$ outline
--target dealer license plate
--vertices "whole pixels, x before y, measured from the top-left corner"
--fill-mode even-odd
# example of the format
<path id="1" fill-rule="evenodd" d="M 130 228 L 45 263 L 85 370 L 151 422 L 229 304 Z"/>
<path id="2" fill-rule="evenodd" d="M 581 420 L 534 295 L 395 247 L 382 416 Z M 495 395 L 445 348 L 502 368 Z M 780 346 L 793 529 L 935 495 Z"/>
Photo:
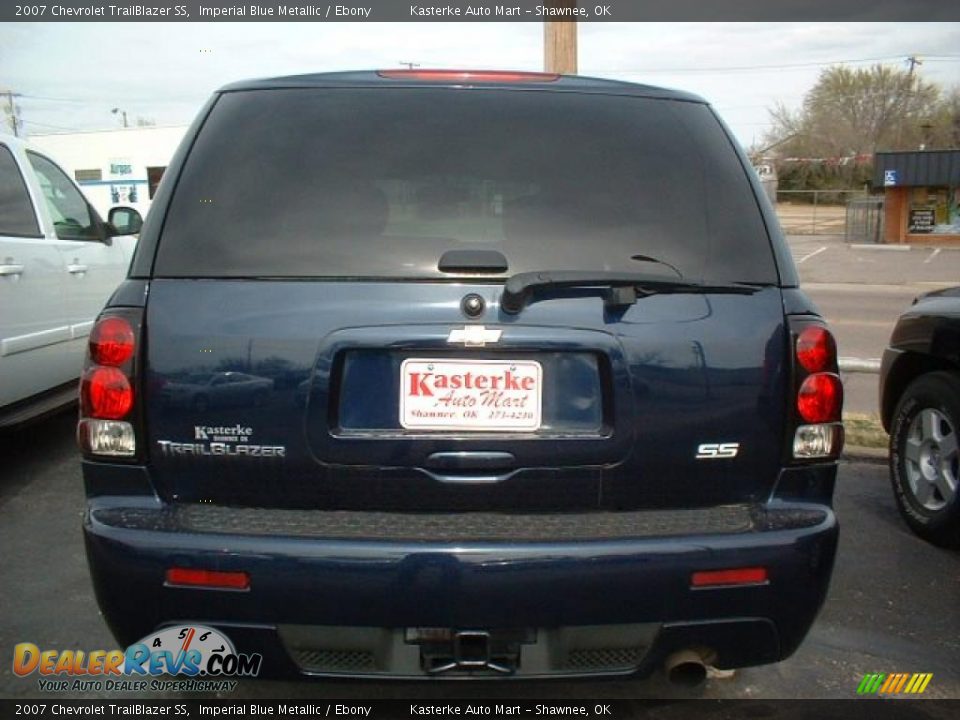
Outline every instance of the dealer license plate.
<path id="1" fill-rule="evenodd" d="M 542 370 L 540 363 L 532 361 L 490 360 L 461 361 L 457 360 L 408 358 L 402 362 L 400 385 L 400 424 L 409 429 L 467 431 L 532 432 L 541 427 Z"/>

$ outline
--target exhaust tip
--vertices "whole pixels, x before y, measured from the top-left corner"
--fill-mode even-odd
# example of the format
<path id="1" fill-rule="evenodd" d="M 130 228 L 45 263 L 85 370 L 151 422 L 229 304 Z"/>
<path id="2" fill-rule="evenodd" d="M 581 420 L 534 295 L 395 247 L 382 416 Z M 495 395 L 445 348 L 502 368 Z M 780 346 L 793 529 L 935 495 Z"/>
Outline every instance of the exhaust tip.
<path id="1" fill-rule="evenodd" d="M 668 680 L 673 684 L 691 688 L 699 686 L 707 680 L 707 668 L 702 654 L 693 650 L 682 650 L 674 653 L 668 657 L 664 667 Z"/>

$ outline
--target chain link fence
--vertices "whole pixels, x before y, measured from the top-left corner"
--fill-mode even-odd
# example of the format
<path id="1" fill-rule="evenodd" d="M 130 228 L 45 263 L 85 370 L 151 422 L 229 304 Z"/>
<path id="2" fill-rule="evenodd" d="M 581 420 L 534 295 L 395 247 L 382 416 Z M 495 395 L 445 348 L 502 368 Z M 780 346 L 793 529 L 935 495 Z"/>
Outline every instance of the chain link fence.
<path id="1" fill-rule="evenodd" d="M 870 197 L 854 198 L 849 201 L 846 208 L 846 222 L 845 241 L 852 243 L 881 243 L 883 239 L 884 206 L 882 197 L 872 196 Z"/>
<path id="2" fill-rule="evenodd" d="M 870 199 L 866 190 L 854 190 L 778 190 L 776 208 L 780 222 L 786 234 L 795 235 L 824 235 L 847 236 L 847 207 L 853 201 Z"/>

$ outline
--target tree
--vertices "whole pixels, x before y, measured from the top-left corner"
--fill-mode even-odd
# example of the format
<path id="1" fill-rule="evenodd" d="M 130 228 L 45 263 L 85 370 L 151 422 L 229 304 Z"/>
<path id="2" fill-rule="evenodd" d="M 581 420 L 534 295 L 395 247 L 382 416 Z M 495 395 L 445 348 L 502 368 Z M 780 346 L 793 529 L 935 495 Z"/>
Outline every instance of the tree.
<path id="1" fill-rule="evenodd" d="M 953 88 L 943 99 L 929 124 L 922 126 L 924 133 L 924 142 L 928 148 L 960 148 L 960 88 Z"/>
<path id="2" fill-rule="evenodd" d="M 806 95 L 800 109 L 792 111 L 779 102 L 769 111 L 773 126 L 766 138 L 768 144 L 780 143 L 778 150 L 781 155 L 805 157 L 846 157 L 872 154 L 879 150 L 916 149 L 922 144 L 929 148 L 955 146 L 960 132 L 960 94 L 954 89 L 946 98 L 937 85 L 923 81 L 917 73 L 881 65 L 860 69 L 837 66 L 824 70 L 815 85 Z"/>

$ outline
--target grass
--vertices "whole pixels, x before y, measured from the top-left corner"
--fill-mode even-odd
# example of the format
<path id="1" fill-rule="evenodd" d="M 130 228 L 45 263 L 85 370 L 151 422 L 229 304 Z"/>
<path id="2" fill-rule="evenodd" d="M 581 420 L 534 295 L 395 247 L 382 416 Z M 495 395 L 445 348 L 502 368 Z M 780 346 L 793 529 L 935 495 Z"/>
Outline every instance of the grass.
<path id="1" fill-rule="evenodd" d="M 886 448 L 888 444 L 888 436 L 881 424 L 879 416 L 873 413 L 844 413 L 843 419 L 845 428 L 845 444 L 849 446 L 855 446 L 877 448 Z"/>

